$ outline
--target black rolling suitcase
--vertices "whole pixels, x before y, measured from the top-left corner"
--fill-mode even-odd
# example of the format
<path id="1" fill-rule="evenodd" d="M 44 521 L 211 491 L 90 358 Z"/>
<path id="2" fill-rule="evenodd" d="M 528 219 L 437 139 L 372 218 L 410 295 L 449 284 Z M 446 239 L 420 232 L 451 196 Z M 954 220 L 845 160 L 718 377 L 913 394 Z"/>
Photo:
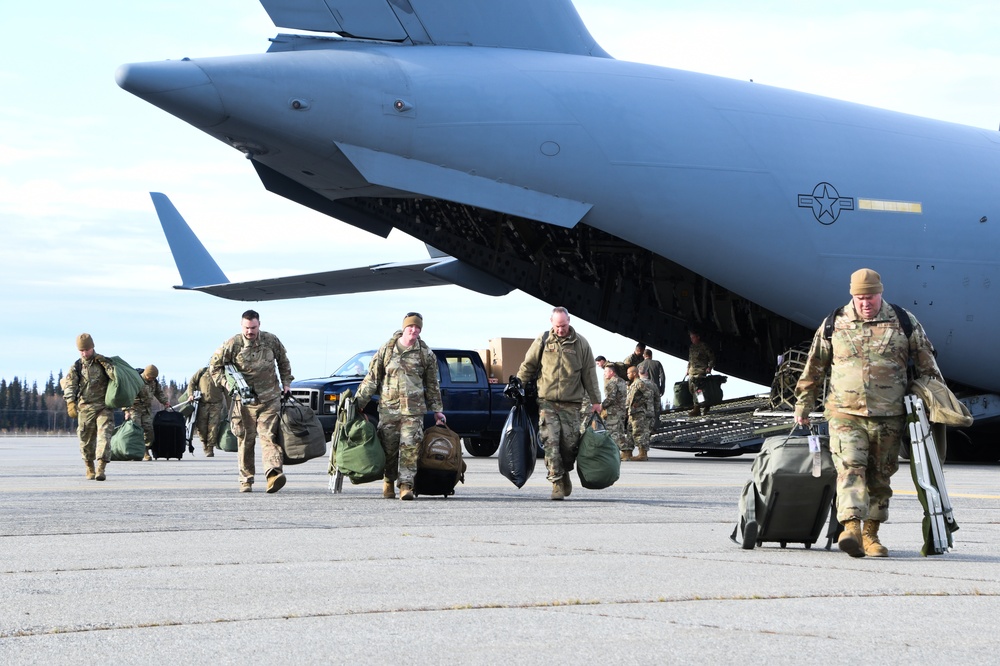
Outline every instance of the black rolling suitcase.
<path id="1" fill-rule="evenodd" d="M 164 410 L 156 413 L 153 418 L 154 439 L 151 448 L 151 454 L 154 459 L 167 458 L 182 458 L 187 443 L 186 430 L 186 419 L 181 413 L 174 411 L 168 411 Z"/>
<path id="2" fill-rule="evenodd" d="M 730 538 L 747 550 L 766 542 L 778 542 L 783 549 L 789 543 L 803 543 L 807 549 L 816 542 L 826 522 L 835 496 L 836 474 L 829 448 L 828 437 L 818 435 L 819 451 L 810 451 L 809 431 L 799 428 L 787 435 L 767 438 L 753 463 L 751 478 L 745 486 L 740 500 L 738 521 Z"/>

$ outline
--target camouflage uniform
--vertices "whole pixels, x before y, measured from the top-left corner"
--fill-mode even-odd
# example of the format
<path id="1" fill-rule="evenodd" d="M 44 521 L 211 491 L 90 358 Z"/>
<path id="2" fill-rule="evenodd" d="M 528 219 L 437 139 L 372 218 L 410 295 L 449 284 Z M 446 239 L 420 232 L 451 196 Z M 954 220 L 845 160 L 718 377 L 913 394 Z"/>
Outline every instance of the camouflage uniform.
<path id="1" fill-rule="evenodd" d="M 700 405 L 697 400 L 697 391 L 701 386 L 703 378 L 707 376 L 709 370 L 715 366 L 715 357 L 713 351 L 704 341 L 700 341 L 691 345 L 689 353 L 689 361 L 687 371 L 689 379 L 689 387 L 692 399 L 696 408 Z"/>
<path id="2" fill-rule="evenodd" d="M 402 334 L 400 329 L 378 351 L 371 360 L 366 376 L 358 388 L 355 402 L 357 410 L 363 410 L 375 393 L 379 395 L 378 411 L 379 415 L 378 433 L 386 458 L 384 478 L 390 485 L 398 480 L 399 485 L 413 486 L 420 446 L 423 439 L 424 414 L 443 412 L 437 357 L 422 339 L 418 338 L 412 346 L 404 347 L 398 342 Z"/>
<path id="3" fill-rule="evenodd" d="M 255 340 L 248 340 L 240 333 L 227 340 L 212 356 L 209 366 L 212 379 L 217 385 L 229 387 L 224 366 L 231 363 L 242 373 L 247 384 L 255 393 L 258 401 L 254 404 L 244 404 L 238 395 L 234 395 L 230 419 L 232 432 L 238 440 L 239 475 L 241 484 L 253 484 L 255 472 L 255 459 L 254 452 L 257 435 L 261 437 L 263 463 L 266 476 L 281 472 L 283 463 L 282 449 L 279 443 L 280 402 L 283 385 L 288 385 L 294 380 L 284 346 L 275 335 L 260 330 Z"/>
<path id="4" fill-rule="evenodd" d="M 539 404 L 539 436 L 544 449 L 549 481 L 553 483 L 562 479 L 565 474 L 574 468 L 580 432 L 581 403 L 588 398 L 592 406 L 601 402 L 597 381 L 595 361 L 589 343 L 569 326 L 567 337 L 559 338 L 553 329 L 537 337 L 530 346 L 517 374 L 522 383 L 526 383 L 537 377 Z"/>
<path id="5" fill-rule="evenodd" d="M 143 383 L 129 411 L 130 417 L 136 425 L 143 429 L 146 450 L 150 449 L 154 441 L 152 402 L 154 398 L 165 406 L 169 405 L 169 401 L 161 385 L 157 379 L 148 380 L 144 378 Z"/>
<path id="6" fill-rule="evenodd" d="M 639 451 L 648 451 L 652 428 L 655 418 L 654 402 L 657 388 L 647 379 L 638 378 L 629 385 L 626 400 L 626 407 L 629 418 L 632 439 Z"/>
<path id="7" fill-rule="evenodd" d="M 212 378 L 208 368 L 198 369 L 189 382 L 189 396 L 198 390 L 202 395 L 198 403 L 195 425 L 206 454 L 212 453 L 218 441 L 223 418 L 227 408 L 226 393 Z"/>
<path id="8" fill-rule="evenodd" d="M 115 374 L 113 365 L 105 356 L 95 353 L 91 359 L 81 359 L 75 362 L 67 376 L 64 395 L 66 402 L 76 402 L 78 417 L 78 434 L 82 459 L 86 462 L 101 460 L 106 463 L 110 461 L 110 442 L 114 432 L 113 411 L 105 403 L 106 391 Z"/>
<path id="9" fill-rule="evenodd" d="M 831 340 L 826 340 L 823 325 L 816 331 L 805 367 L 796 388 L 796 417 L 808 417 L 828 371 L 830 376 L 824 414 L 828 420 L 831 452 L 838 472 L 837 517 L 840 522 L 857 519 L 884 522 L 888 516 L 888 506 L 891 495 L 890 478 L 898 469 L 898 453 L 905 422 L 904 396 L 907 385 L 907 363 L 912 358 L 919 376 L 931 376 L 943 381 L 933 355 L 933 348 L 917 320 L 907 312 L 914 329 L 908 340 L 892 307 L 884 301 L 880 310 L 873 320 L 865 321 L 850 302 L 836 316 Z"/>
<path id="10" fill-rule="evenodd" d="M 605 379 L 604 389 L 605 397 L 602 406 L 606 412 L 605 423 L 607 432 L 623 452 L 631 452 L 634 447 L 626 428 L 627 421 L 626 402 L 628 387 L 625 381 L 616 375 Z"/>

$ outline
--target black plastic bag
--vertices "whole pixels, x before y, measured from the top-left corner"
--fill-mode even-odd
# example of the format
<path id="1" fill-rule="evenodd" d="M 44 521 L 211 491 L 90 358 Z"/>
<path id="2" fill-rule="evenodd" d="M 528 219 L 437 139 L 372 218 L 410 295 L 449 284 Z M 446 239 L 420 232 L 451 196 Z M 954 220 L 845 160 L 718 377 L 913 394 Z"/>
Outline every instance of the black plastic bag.
<path id="1" fill-rule="evenodd" d="M 536 428 L 523 402 L 523 391 L 514 390 L 507 394 L 516 404 L 511 410 L 503 430 L 498 455 L 498 463 L 501 474 L 511 481 L 516 487 L 521 488 L 527 482 L 534 470 L 538 448 L 538 437 Z"/>

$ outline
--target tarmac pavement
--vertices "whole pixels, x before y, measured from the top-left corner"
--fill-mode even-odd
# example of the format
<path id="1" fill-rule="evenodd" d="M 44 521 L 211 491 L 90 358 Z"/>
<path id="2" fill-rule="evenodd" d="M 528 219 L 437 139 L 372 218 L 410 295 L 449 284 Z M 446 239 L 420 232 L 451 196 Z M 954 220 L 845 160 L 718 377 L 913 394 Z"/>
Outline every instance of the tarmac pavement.
<path id="1" fill-rule="evenodd" d="M 922 512 L 905 467 L 895 478 L 891 520 L 880 531 L 892 557 L 852 559 L 835 548 L 769 545 L 746 552 L 728 539 L 752 458 L 709 459 L 653 450 L 650 461 L 624 463 L 622 477 L 612 488 L 595 492 L 578 487 L 565 502 L 551 502 L 542 460 L 526 486 L 519 490 L 498 473 L 496 458 L 468 458 L 466 481 L 450 499 L 422 497 L 413 503 L 381 499 L 381 484 L 349 485 L 337 496 L 329 493 L 325 459 L 286 468 L 287 486 L 270 496 L 260 475 L 253 494 L 238 494 L 236 454 L 204 458 L 200 451 L 179 461 L 111 462 L 106 482 L 86 481 L 75 437 L 23 438 L 0 438 L 0 660 L 1 664 L 341 664 L 427 664 L 920 663 L 995 664 L 1000 623 L 1000 492 L 997 465 L 949 465 L 945 471 L 957 521 L 956 548 L 943 556 L 920 557 Z"/>

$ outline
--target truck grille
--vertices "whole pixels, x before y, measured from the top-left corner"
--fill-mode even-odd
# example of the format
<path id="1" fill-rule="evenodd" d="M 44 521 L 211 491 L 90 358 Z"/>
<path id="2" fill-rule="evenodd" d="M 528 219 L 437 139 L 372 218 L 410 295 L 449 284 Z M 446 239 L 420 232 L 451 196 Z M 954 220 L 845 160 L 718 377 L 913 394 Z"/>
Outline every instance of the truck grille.
<path id="1" fill-rule="evenodd" d="M 291 391 L 292 396 L 301 403 L 309 407 L 318 414 L 320 413 L 319 406 L 319 391 L 312 389 L 296 389 L 294 387 Z"/>

